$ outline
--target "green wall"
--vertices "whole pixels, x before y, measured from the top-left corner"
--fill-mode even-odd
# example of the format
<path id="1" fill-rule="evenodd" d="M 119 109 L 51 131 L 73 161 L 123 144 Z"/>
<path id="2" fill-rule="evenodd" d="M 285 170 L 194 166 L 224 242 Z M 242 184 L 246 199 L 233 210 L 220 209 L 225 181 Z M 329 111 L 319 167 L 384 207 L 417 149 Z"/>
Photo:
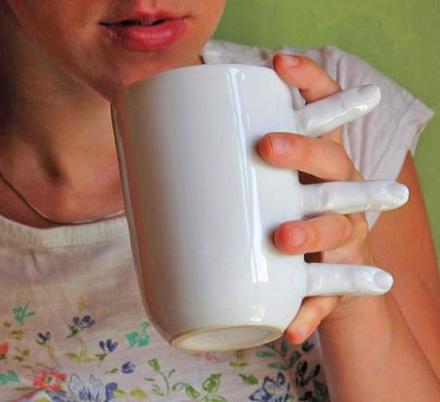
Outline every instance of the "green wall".
<path id="1" fill-rule="evenodd" d="M 223 18 L 215 36 L 217 38 L 252 45 L 276 48 L 282 45 L 316 47 L 333 44 L 358 55 L 392 78 L 422 100 L 437 113 L 422 134 L 416 154 L 416 162 L 426 201 L 437 248 L 437 255 L 440 256 L 440 209 L 436 207 L 440 196 L 440 57 L 440 0 L 304 0 L 229 0 Z"/>

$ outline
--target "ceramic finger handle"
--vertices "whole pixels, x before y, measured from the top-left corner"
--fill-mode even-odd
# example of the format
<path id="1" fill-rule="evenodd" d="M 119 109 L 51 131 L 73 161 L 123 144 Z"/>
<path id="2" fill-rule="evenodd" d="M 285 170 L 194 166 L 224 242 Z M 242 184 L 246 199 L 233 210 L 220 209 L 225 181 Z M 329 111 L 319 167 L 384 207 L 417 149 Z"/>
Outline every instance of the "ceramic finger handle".
<path id="1" fill-rule="evenodd" d="M 408 188 L 398 183 L 387 181 L 366 181 L 364 182 L 329 182 L 302 186 L 302 209 L 305 217 L 331 213 L 345 214 L 369 211 L 383 211 L 397 208 L 408 201 Z M 295 110 L 296 132 L 309 136 L 318 136 L 355 119 L 371 111 L 380 101 L 381 96 L 379 88 L 373 84 L 345 90 L 318 101 L 311 103 L 300 109 Z M 361 265 L 314 263 L 303 263 L 306 265 L 307 279 L 306 296 L 349 295 L 379 295 L 388 292 L 394 281 L 390 274 L 377 267 Z"/>
<path id="2" fill-rule="evenodd" d="M 318 136 L 333 129 L 357 118 L 371 111 L 380 102 L 381 96 L 379 87 L 372 85 L 365 85 L 344 90 L 320 100 L 309 104 L 300 109 L 294 110 L 296 125 L 295 132 L 309 136 Z"/>
<path id="3" fill-rule="evenodd" d="M 314 216 L 326 213 L 347 214 L 368 211 L 382 211 L 397 208 L 407 202 L 409 193 L 407 187 L 401 184 L 390 181 L 368 181 L 364 182 L 329 182 L 302 186 L 302 204 L 304 216 Z M 376 267 L 360 265 L 312 263 L 314 264 L 306 264 L 307 280 L 306 296 L 322 295 L 374 295 L 386 293 L 391 287 L 393 282 L 392 275 Z"/>
<path id="4" fill-rule="evenodd" d="M 389 291 L 393 283 L 393 278 L 390 274 L 379 268 L 371 266 L 361 265 L 330 264 L 318 263 L 310 263 L 306 264 L 307 280 L 306 296 L 352 295 L 378 295 L 383 294 Z"/>
<path id="5" fill-rule="evenodd" d="M 407 202 L 409 195 L 408 188 L 404 185 L 391 181 L 366 181 L 362 182 L 328 182 L 315 184 L 303 185 L 301 193 L 303 213 L 305 217 L 318 215 L 326 213 L 345 214 L 372 211 L 384 211 L 398 208 Z"/>

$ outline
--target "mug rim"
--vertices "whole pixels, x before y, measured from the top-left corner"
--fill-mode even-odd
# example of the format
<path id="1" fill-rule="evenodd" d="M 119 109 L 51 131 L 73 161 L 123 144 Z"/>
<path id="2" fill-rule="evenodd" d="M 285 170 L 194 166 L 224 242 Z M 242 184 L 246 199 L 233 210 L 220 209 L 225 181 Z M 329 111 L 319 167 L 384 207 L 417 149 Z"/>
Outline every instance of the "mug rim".
<path id="1" fill-rule="evenodd" d="M 234 68 L 241 70 L 258 70 L 270 73 L 268 74 L 275 74 L 272 68 L 266 66 L 262 66 L 239 63 L 220 63 L 218 64 L 204 64 L 187 66 L 183 66 L 163 71 L 146 78 L 137 81 L 131 84 L 120 91 L 113 97 L 112 102 L 120 95 L 126 93 L 143 84 L 152 80 L 158 79 L 166 75 L 172 75 L 181 73 L 185 71 L 201 69 L 199 70 L 228 70 Z"/>

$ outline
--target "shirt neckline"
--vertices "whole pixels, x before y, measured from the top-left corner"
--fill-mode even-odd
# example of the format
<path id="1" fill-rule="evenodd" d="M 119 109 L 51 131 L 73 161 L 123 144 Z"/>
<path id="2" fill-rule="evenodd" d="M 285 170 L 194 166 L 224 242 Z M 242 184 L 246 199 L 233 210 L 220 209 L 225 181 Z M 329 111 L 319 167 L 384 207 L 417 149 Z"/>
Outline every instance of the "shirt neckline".
<path id="1" fill-rule="evenodd" d="M 124 237 L 128 235 L 128 224 L 125 216 L 107 219 L 97 222 L 68 226 L 66 225 L 48 228 L 38 228 L 17 222 L 0 215 L 0 243 L 2 247 L 42 249 L 65 247 L 71 247 L 104 242 L 120 237 Z"/>

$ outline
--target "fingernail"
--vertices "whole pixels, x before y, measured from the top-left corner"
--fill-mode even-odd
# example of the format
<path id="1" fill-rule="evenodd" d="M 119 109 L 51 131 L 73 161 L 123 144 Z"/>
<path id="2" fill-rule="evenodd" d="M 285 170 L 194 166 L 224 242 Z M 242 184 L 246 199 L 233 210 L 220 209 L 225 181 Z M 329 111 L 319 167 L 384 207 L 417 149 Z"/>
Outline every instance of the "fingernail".
<path id="1" fill-rule="evenodd" d="M 404 204 L 408 201 L 409 197 L 409 190 L 405 185 L 398 183 L 394 182 L 387 184 L 387 190 L 389 194 L 392 198 L 394 203 L 399 206 Z"/>
<path id="2" fill-rule="evenodd" d="M 392 286 L 394 281 L 392 275 L 382 270 L 379 270 L 378 272 L 374 274 L 374 278 L 373 279 L 376 286 L 381 290 L 385 292 L 389 291 Z"/>
<path id="3" fill-rule="evenodd" d="M 297 343 L 301 343 L 307 336 L 310 330 L 310 327 L 306 324 L 298 324 L 295 328 L 288 331 L 288 338 L 293 342 Z"/>
<path id="4" fill-rule="evenodd" d="M 289 229 L 290 237 L 291 244 L 296 247 L 303 245 L 305 242 L 306 235 L 305 232 L 302 228 L 297 227 Z"/>
<path id="5" fill-rule="evenodd" d="M 272 135 L 270 136 L 269 137 L 271 146 L 272 154 L 272 155 L 276 157 L 283 156 L 287 155 L 289 151 L 289 142 L 284 136 Z"/>
<path id="6" fill-rule="evenodd" d="M 295 56 L 291 55 L 281 54 L 283 55 L 280 55 L 282 61 L 286 66 L 291 67 L 295 67 L 299 65 L 299 58 Z"/>

